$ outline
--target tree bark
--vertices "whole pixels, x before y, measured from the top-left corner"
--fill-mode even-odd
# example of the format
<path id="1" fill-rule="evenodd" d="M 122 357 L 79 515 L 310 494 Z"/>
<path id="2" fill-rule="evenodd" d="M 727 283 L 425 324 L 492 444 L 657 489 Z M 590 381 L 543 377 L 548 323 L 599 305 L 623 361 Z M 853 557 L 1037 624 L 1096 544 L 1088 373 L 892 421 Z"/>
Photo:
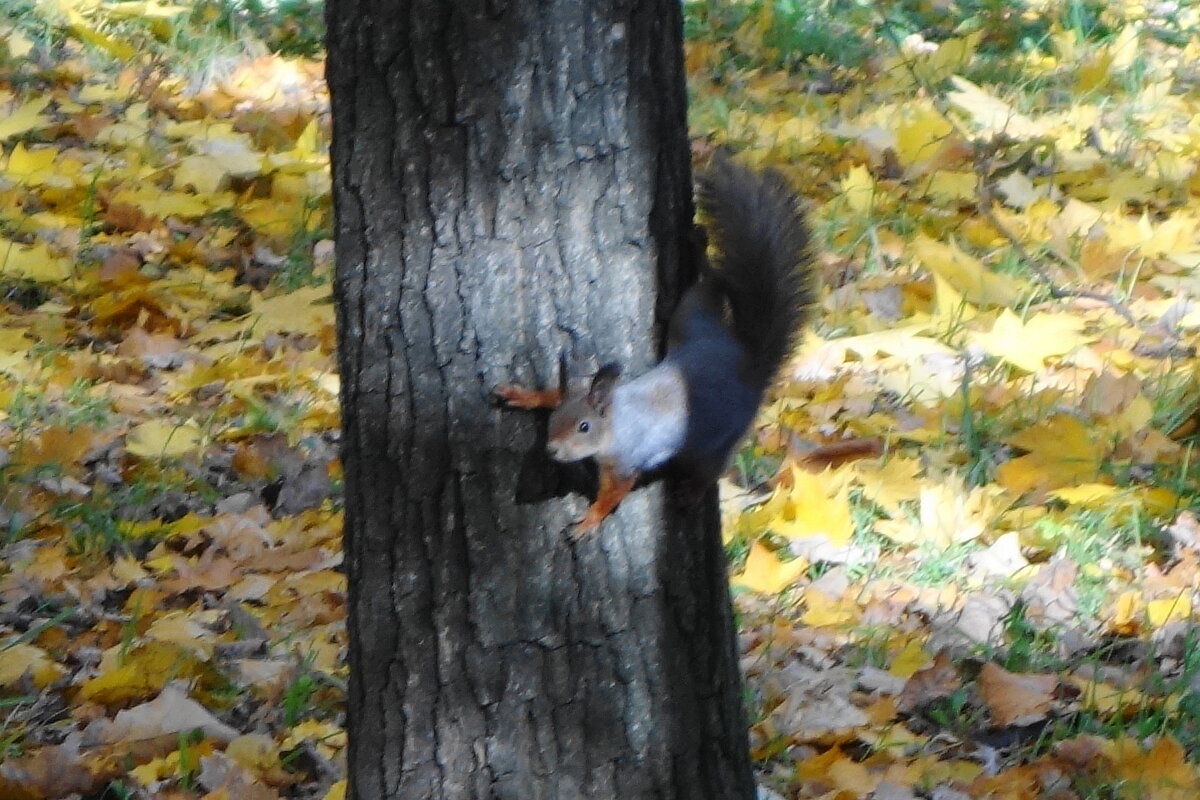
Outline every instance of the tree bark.
<path id="1" fill-rule="evenodd" d="M 537 417 L 498 409 L 488 395 L 499 383 L 549 384 L 561 350 L 591 349 L 634 374 L 652 365 L 668 311 L 695 266 L 689 245 L 692 211 L 679 1 L 328 0 L 327 9 L 337 250 L 336 280 L 346 483 L 345 548 L 350 590 L 349 772 L 352 798 L 748 799 L 753 793 L 726 576 L 713 491 L 698 503 L 660 485 L 635 491 L 592 537 L 574 542 L 566 532 L 588 503 L 579 495 L 524 505 L 514 504 L 523 457 L 537 441 Z"/>

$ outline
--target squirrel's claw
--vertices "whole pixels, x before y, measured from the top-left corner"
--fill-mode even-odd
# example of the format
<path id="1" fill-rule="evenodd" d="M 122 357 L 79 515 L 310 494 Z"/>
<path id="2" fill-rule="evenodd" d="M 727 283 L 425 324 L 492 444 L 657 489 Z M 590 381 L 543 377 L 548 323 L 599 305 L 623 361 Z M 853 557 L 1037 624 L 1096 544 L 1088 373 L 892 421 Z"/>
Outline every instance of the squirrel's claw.
<path id="1" fill-rule="evenodd" d="M 573 527 L 572 536 L 576 539 L 581 538 L 597 528 L 617 507 L 621 501 L 633 488 L 637 479 L 637 473 L 625 476 L 617 475 L 608 465 L 601 465 L 600 484 L 596 499 L 589 507 L 583 518 Z"/>
<path id="2" fill-rule="evenodd" d="M 594 514 L 590 510 L 585 516 L 571 527 L 570 532 L 571 538 L 577 541 L 588 538 L 600 525 L 606 515 Z"/>

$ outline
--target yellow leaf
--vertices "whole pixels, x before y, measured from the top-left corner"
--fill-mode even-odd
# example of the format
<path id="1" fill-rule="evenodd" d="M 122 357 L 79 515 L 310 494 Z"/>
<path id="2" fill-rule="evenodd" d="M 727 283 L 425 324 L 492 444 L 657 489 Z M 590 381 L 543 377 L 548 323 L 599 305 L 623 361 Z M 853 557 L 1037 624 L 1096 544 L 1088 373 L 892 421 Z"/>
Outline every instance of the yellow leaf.
<path id="1" fill-rule="evenodd" d="M 856 214 L 866 214 L 871 210 L 876 192 L 875 182 L 865 165 L 859 165 L 852 168 L 841 182 L 841 195 L 850 211 Z"/>
<path id="2" fill-rule="evenodd" d="M 249 225 L 262 234 L 271 235 L 287 235 L 299 230 L 311 229 L 315 221 L 319 224 L 320 216 L 312 213 L 311 208 L 304 198 L 274 198 L 269 199 L 245 201 L 238 208 L 239 216 Z"/>
<path id="3" fill-rule="evenodd" d="M 49 283 L 57 283 L 72 277 L 71 262 L 67 259 L 51 255 L 45 243 L 26 245 L 0 238 L 0 274 L 12 277 L 19 277 Z"/>
<path id="4" fill-rule="evenodd" d="M 1129 590 L 1122 593 L 1115 602 L 1113 616 L 1109 623 L 1111 628 L 1117 632 L 1134 632 L 1139 628 L 1137 616 L 1141 608 L 1141 596 L 1135 591 Z"/>
<path id="5" fill-rule="evenodd" d="M 1085 236 L 1100 221 L 1102 214 L 1099 208 L 1075 198 L 1069 198 L 1061 209 L 1055 222 L 1060 229 L 1071 235 Z"/>
<path id="6" fill-rule="evenodd" d="M 280 744 L 280 751 L 292 750 L 306 740 L 314 741 L 321 751 L 327 753 L 332 753 L 346 745 L 346 734 L 341 728 L 330 722 L 322 722 L 310 719 L 300 723 L 292 728 Z"/>
<path id="7" fill-rule="evenodd" d="M 1086 483 L 1053 490 L 1050 495 L 1072 505 L 1078 505 L 1090 508 L 1103 508 L 1107 506 L 1108 502 L 1119 490 L 1109 485 L 1094 483 Z"/>
<path id="8" fill-rule="evenodd" d="M 967 201 L 977 196 L 978 177 L 973 173 L 954 171 L 940 170 L 929 175 L 922 187 L 926 195 L 939 202 L 954 202 L 962 200 Z"/>
<path id="9" fill-rule="evenodd" d="M 802 621 L 805 626 L 818 627 L 843 625 L 855 621 L 860 615 L 860 609 L 853 603 L 840 598 L 832 598 L 819 591 L 807 590 L 804 595 L 805 605 L 805 610 L 802 616 Z"/>
<path id="10" fill-rule="evenodd" d="M 894 456 L 881 466 L 877 461 L 865 460 L 855 462 L 852 467 L 861 484 L 863 497 L 880 506 L 892 516 L 896 516 L 902 513 L 902 504 L 918 498 L 921 488 L 919 476 L 923 468 L 922 463 L 916 458 Z"/>
<path id="11" fill-rule="evenodd" d="M 347 779 L 341 779 L 332 785 L 321 800 L 345 800 L 347 789 Z"/>
<path id="12" fill-rule="evenodd" d="M 933 318 L 940 330 L 956 330 L 965 321 L 975 318 L 979 312 L 975 306 L 967 302 L 963 296 L 945 279 L 941 275 L 935 274 L 935 312 Z"/>
<path id="13" fill-rule="evenodd" d="M 52 147 L 42 148 L 30 151 L 26 149 L 24 142 L 18 142 L 14 147 L 9 157 L 5 170 L 5 174 L 17 181 L 21 181 L 39 172 L 44 172 L 52 168 L 59 154 L 58 150 Z"/>
<path id="14" fill-rule="evenodd" d="M 1085 93 L 1102 88 L 1108 83 L 1113 68 L 1114 58 L 1111 49 L 1107 47 L 1099 51 L 1091 53 L 1082 59 L 1075 71 L 1076 91 L 1080 93 Z"/>
<path id="15" fill-rule="evenodd" d="M 888 672 L 898 677 L 909 678 L 930 662 L 932 657 L 917 639 L 909 639 L 899 654 L 893 660 Z"/>
<path id="16" fill-rule="evenodd" d="M 1108 743 L 1106 755 L 1113 765 L 1114 785 L 1121 800 L 1194 800 L 1200 793 L 1200 782 L 1192 765 L 1188 763 L 1184 748 L 1170 735 L 1161 735 L 1147 751 L 1143 751 L 1143 745 L 1132 738 L 1124 738 Z"/>
<path id="17" fill-rule="evenodd" d="M 79 693 L 81 699 L 93 701 L 105 705 L 119 705 L 135 699 L 147 698 L 160 692 L 169 680 L 194 677 L 203 673 L 203 666 L 191 652 L 173 643 L 157 641 L 150 641 L 131 650 L 120 664 L 107 665 L 108 657 L 102 662 L 99 674 L 83 683 Z"/>
<path id="18" fill-rule="evenodd" d="M 1014 208 L 1025 209 L 1047 195 L 1046 187 L 1036 187 L 1030 178 L 1023 173 L 1015 171 L 995 182 L 996 188 L 1003 194 L 1007 205 Z"/>
<path id="19" fill-rule="evenodd" d="M 758 541 L 753 541 L 743 572 L 732 579 L 733 583 L 747 588 L 758 593 L 771 595 L 776 594 L 794 583 L 799 576 L 807 569 L 808 563 L 803 559 L 797 559 L 787 562 L 782 562 L 766 547 Z"/>
<path id="20" fill-rule="evenodd" d="M 1120 27 L 1115 39 L 1105 48 L 1111 53 L 1114 70 L 1124 70 L 1132 66 L 1142 50 L 1139 40 L 1141 36 L 1142 26 L 1126 24 Z"/>
<path id="21" fill-rule="evenodd" d="M 854 526 L 849 503 L 849 485 L 843 480 L 834 480 L 835 472 L 811 473 L 792 467 L 792 487 L 788 495 L 788 501 L 777 518 L 772 520 L 769 526 L 773 532 L 790 539 L 822 538 L 836 546 L 846 544 L 854 533 Z"/>
<path id="22" fill-rule="evenodd" d="M 314 118 L 306 126 L 296 141 L 292 153 L 298 158 L 309 158 L 323 155 L 319 146 L 319 127 L 317 122 Z"/>
<path id="23" fill-rule="evenodd" d="M 842 758 L 831 763 L 826 774 L 828 780 L 839 789 L 841 794 L 853 797 L 868 797 L 874 792 L 879 782 L 879 777 L 870 770 L 865 765 L 850 758 Z"/>
<path id="24" fill-rule="evenodd" d="M 115 202 L 133 205 L 154 216 L 162 218 L 167 216 L 198 217 L 207 214 L 211 208 L 227 206 L 223 198 L 211 195 L 200 196 L 174 191 L 161 190 L 151 186 L 143 186 L 136 189 L 123 189 L 117 192 L 114 198 Z"/>
<path id="25" fill-rule="evenodd" d="M 177 423 L 167 420 L 152 420 L 135 427 L 126 436 L 126 450 L 132 455 L 146 459 L 179 457 L 197 449 L 203 440 L 203 431 L 192 422 Z"/>
<path id="26" fill-rule="evenodd" d="M 114 561 L 110 570 L 114 578 L 126 585 L 139 582 L 146 578 L 148 574 L 138 561 L 130 556 L 119 556 Z"/>
<path id="27" fill-rule="evenodd" d="M 172 185 L 177 189 L 182 191 L 190 187 L 200 194 L 209 194 L 219 191 L 228 176 L 228 172 L 222 168 L 215 160 L 208 156 L 198 155 L 192 155 L 181 159 L 175 170 Z"/>
<path id="28" fill-rule="evenodd" d="M 1186 593 L 1178 596 L 1148 601 L 1146 605 L 1146 615 L 1151 628 L 1156 629 L 1171 621 L 1188 619 L 1191 615 L 1192 605 L 1190 596 Z"/>
<path id="29" fill-rule="evenodd" d="M 51 98 L 48 94 L 40 98 L 28 102 L 16 108 L 9 113 L 0 112 L 0 141 L 32 130 L 48 123 L 49 119 L 41 113 L 49 103 Z"/>
<path id="30" fill-rule="evenodd" d="M 243 766 L 255 773 L 262 773 L 280 767 L 280 759 L 279 750 L 272 737 L 260 734 L 246 734 L 238 737 L 229 742 L 225 749 L 225 754 Z"/>
<path id="31" fill-rule="evenodd" d="M 1095 432 L 1073 415 L 1058 414 L 1050 419 L 1037 424 L 1008 438 L 1006 442 L 1030 453 L 1001 464 L 996 471 L 996 482 L 1005 488 L 1018 494 L 1033 490 L 1047 491 L 1095 479 L 1107 449 L 1098 442 Z"/>
<path id="32" fill-rule="evenodd" d="M 203 660 L 210 660 L 213 654 L 216 642 L 211 631 L 196 621 L 188 611 L 172 611 L 158 615 L 145 634 L 147 639 L 170 642 L 190 651 Z"/>
<path id="33" fill-rule="evenodd" d="M 1140 488 L 1138 494 L 1145 508 L 1154 515 L 1165 516 L 1174 513 L 1180 508 L 1181 502 L 1179 495 L 1166 487 L 1158 487 L 1148 486 Z"/>
<path id="34" fill-rule="evenodd" d="M 26 643 L 19 643 L 8 646 L 0 646 L 0 687 L 10 687 L 17 683 L 28 670 L 37 688 L 44 688 L 62 675 L 64 670 L 48 656 L 46 652 L 40 648 Z"/>
<path id="35" fill-rule="evenodd" d="M 969 114 L 978 127 L 989 133 L 1003 133 L 1015 138 L 1036 138 L 1046 135 L 1047 127 L 1045 123 L 1037 122 L 1022 114 L 1018 113 L 1006 102 L 994 96 L 984 89 L 957 75 L 950 78 L 956 88 L 945 95 L 950 102 Z"/>
<path id="36" fill-rule="evenodd" d="M 942 277 L 971 303 L 989 306 L 1011 306 L 1021 298 L 1021 286 L 1010 277 L 992 273 L 977 259 L 954 246 L 950 246 L 921 235 L 915 238 L 910 246 L 917 259 L 932 272 Z"/>
<path id="37" fill-rule="evenodd" d="M 1146 709 L 1147 697 L 1137 689 L 1126 687 L 1119 688 L 1107 683 L 1099 682 L 1093 679 L 1070 676 L 1067 682 L 1079 689 L 1079 703 L 1084 708 L 1097 711 L 1102 714 L 1109 715 L 1129 710 Z"/>
<path id="38" fill-rule="evenodd" d="M 925 100 L 905 106 L 896 125 L 896 154 L 902 166 L 909 168 L 929 162 L 934 159 L 947 139 L 955 133 L 949 122 L 931 105 Z"/>
<path id="39" fill-rule="evenodd" d="M 173 569 L 176 563 L 174 557 L 170 555 L 163 555 L 155 558 L 150 558 L 144 561 L 144 565 L 148 568 L 159 573 L 164 573 Z"/>
<path id="40" fill-rule="evenodd" d="M 128 771 L 129 776 L 146 786 L 175 775 L 179 767 L 180 755 L 178 751 L 174 751 L 166 756 L 154 758 L 146 763 L 133 768 Z"/>
<path id="41" fill-rule="evenodd" d="M 257 294 L 252 297 L 252 311 L 256 315 L 255 333 L 259 335 L 270 332 L 289 332 L 318 333 L 324 325 L 333 322 L 333 307 L 328 301 L 330 293 L 329 286 L 301 289 L 266 299 Z"/>
<path id="42" fill-rule="evenodd" d="M 913 359 L 919 359 L 932 356 L 937 357 L 953 356 L 956 351 L 931 336 L 922 335 L 929 332 L 929 325 L 922 324 L 891 328 L 883 331 L 838 339 L 835 343 L 840 347 L 865 357 L 872 357 L 882 354 L 902 356 Z"/>
<path id="43" fill-rule="evenodd" d="M 874 525 L 877 532 L 900 544 L 924 544 L 943 551 L 954 544 L 973 540 L 982 534 L 1002 511 L 998 491 L 993 487 L 966 488 L 959 479 L 924 486 L 920 489 L 917 521 L 915 525 L 909 519 L 880 520 Z"/>
<path id="44" fill-rule="evenodd" d="M 936 50 L 928 53 L 922 53 L 912 59 L 914 71 L 925 85 L 935 85 L 963 70 L 976 51 L 983 37 L 983 31 L 977 31 L 962 37 L 951 38 L 940 42 Z"/>

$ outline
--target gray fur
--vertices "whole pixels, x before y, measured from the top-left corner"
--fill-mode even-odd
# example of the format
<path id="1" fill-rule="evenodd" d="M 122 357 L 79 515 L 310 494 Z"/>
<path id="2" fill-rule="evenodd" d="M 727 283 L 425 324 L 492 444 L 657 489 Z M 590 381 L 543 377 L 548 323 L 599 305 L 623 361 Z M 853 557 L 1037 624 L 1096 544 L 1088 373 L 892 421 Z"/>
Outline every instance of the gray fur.
<path id="1" fill-rule="evenodd" d="M 684 442 L 687 425 L 687 396 L 683 375 L 677 366 L 667 360 L 647 373 L 627 383 L 619 384 L 614 391 L 608 416 L 612 420 L 613 430 L 611 453 L 619 473 L 628 475 L 636 471 L 649 471 L 663 465 L 679 452 Z"/>

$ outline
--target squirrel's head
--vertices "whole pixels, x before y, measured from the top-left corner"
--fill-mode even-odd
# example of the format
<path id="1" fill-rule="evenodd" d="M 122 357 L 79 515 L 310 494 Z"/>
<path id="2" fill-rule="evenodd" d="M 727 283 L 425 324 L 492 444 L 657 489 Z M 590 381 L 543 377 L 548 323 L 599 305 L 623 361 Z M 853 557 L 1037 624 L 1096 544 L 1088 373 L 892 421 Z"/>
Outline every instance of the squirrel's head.
<path id="1" fill-rule="evenodd" d="M 571 462 L 605 453 L 610 448 L 612 440 L 612 422 L 609 413 L 613 392 L 620 372 L 617 364 L 607 364 L 596 372 L 586 393 L 566 393 L 560 405 L 550 416 L 547 449 L 553 459 L 563 462 Z"/>

